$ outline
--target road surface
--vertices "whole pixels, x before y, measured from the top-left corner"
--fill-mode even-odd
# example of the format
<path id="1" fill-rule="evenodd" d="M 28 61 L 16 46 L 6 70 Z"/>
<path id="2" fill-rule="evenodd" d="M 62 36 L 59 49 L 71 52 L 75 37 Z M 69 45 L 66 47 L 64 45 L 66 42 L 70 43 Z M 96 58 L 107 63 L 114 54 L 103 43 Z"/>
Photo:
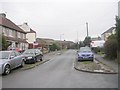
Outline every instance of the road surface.
<path id="1" fill-rule="evenodd" d="M 118 88 L 118 75 L 116 74 L 98 74 L 82 72 L 78 71 L 74 69 L 74 64 L 76 53 L 76 51 L 74 50 L 67 50 L 69 51 L 65 51 L 62 55 L 56 55 L 49 61 L 34 68 L 29 70 L 21 71 L 14 71 L 10 74 L 2 77 L 2 87 L 5 88 Z"/>

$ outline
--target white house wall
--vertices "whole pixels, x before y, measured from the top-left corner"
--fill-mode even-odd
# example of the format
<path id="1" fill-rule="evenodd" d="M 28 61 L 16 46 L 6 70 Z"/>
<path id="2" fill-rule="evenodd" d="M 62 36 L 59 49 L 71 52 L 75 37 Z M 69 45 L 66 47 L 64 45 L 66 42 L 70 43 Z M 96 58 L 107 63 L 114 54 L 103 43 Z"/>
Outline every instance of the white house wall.
<path id="1" fill-rule="evenodd" d="M 36 39 L 36 34 L 34 33 L 27 33 L 26 36 L 28 44 L 29 43 L 33 43 Z"/>

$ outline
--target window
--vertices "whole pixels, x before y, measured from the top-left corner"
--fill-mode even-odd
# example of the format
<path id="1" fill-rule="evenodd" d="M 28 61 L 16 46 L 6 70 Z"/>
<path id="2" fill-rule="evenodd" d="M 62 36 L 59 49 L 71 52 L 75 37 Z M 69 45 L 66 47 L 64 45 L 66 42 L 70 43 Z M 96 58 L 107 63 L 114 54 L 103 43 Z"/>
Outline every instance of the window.
<path id="1" fill-rule="evenodd" d="M 15 30 L 12 30 L 12 36 L 15 37 Z"/>
<path id="2" fill-rule="evenodd" d="M 10 56 L 16 57 L 14 56 L 16 56 L 14 52 L 12 52 Z"/>
<path id="3" fill-rule="evenodd" d="M 5 36 L 7 36 L 6 31 L 7 30 L 3 27 L 2 26 L 2 31 Z"/>
<path id="4" fill-rule="evenodd" d="M 24 39 L 23 37 L 23 33 L 21 33 L 21 38 Z"/>
<path id="5" fill-rule="evenodd" d="M 21 54 L 19 52 L 15 52 L 16 56 L 19 56 Z"/>
<path id="6" fill-rule="evenodd" d="M 13 37 L 12 31 L 13 30 L 9 29 L 9 36 Z"/>
<path id="7" fill-rule="evenodd" d="M 24 33 L 23 35 L 23 39 L 26 39 L 26 37 Z"/>
<path id="8" fill-rule="evenodd" d="M 18 39 L 19 38 L 21 38 L 20 32 L 17 32 Z"/>
<path id="9" fill-rule="evenodd" d="M 8 34 L 8 29 L 4 27 L 2 27 L 2 32 L 6 37 Z"/>

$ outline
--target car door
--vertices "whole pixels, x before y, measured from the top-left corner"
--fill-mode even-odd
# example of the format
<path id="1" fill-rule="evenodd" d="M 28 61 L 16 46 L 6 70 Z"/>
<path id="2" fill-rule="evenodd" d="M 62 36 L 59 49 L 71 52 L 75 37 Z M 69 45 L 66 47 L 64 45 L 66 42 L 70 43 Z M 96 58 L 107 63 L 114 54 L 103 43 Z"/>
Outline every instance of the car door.
<path id="1" fill-rule="evenodd" d="M 39 59 L 42 59 L 43 55 L 43 54 L 39 49 L 38 51 L 39 55 Z"/>
<path id="2" fill-rule="evenodd" d="M 36 59 L 39 60 L 40 60 L 40 54 L 38 50 L 35 50 L 36 54 Z"/>
<path id="3" fill-rule="evenodd" d="M 16 62 L 15 60 L 16 66 L 16 67 L 20 66 L 22 62 L 22 58 L 23 58 L 21 54 L 20 56 L 20 53 L 15 51 L 14 54 L 15 52 L 15 58 Z"/>
<path id="4" fill-rule="evenodd" d="M 16 63 L 15 54 L 16 53 L 12 52 L 10 54 L 9 60 L 10 58 L 10 63 L 11 69 L 15 68 L 16 67 Z"/>

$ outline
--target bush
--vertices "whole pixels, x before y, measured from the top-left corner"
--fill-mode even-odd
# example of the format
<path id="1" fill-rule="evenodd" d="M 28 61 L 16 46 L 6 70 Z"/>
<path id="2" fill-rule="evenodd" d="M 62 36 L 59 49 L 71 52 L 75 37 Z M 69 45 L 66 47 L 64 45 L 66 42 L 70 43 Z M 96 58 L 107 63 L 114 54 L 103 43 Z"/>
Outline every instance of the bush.
<path id="1" fill-rule="evenodd" d="M 94 53 L 96 53 L 103 54 L 104 52 L 104 48 L 102 47 L 93 47 L 92 49 Z"/>
<path id="2" fill-rule="evenodd" d="M 51 45 L 50 46 L 50 51 L 60 50 L 60 47 L 54 43 Z"/>
<path id="3" fill-rule="evenodd" d="M 8 41 L 7 43 L 5 36 L 2 34 L 0 34 L 0 50 L 7 50 L 8 46 L 11 45 Z"/>
<path id="4" fill-rule="evenodd" d="M 117 58 L 117 40 L 115 39 L 108 39 L 105 43 L 105 45 L 104 43 L 106 57 L 111 58 L 109 59 L 113 59 Z"/>

